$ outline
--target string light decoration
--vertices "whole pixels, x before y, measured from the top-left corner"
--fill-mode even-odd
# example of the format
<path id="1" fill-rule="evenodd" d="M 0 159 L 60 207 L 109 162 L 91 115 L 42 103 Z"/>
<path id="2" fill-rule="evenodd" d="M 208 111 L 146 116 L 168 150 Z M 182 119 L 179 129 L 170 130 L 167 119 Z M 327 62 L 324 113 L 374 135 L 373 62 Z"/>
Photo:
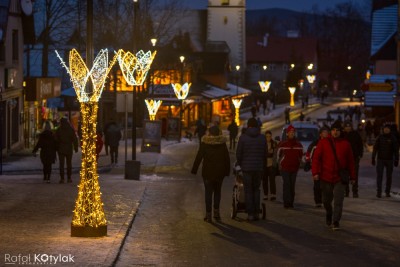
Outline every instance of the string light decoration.
<path id="1" fill-rule="evenodd" d="M 56 53 L 62 64 L 69 74 L 75 90 L 79 102 L 82 121 L 81 127 L 82 131 L 82 155 L 80 175 L 80 182 L 78 186 L 78 194 L 75 205 L 71 227 L 71 236 L 79 236 L 92 237 L 105 236 L 107 233 L 107 223 L 101 198 L 100 186 L 98 180 L 96 152 L 96 141 L 97 137 L 96 130 L 97 123 L 98 101 L 100 99 L 108 73 L 116 61 L 116 56 L 109 64 L 107 49 L 101 50 L 94 60 L 92 70 L 88 69 L 85 63 L 77 51 L 74 49 L 69 52 L 69 68 L 56 50 Z M 89 89 L 86 85 L 89 79 L 93 86 Z"/>
<path id="2" fill-rule="evenodd" d="M 175 93 L 175 94 L 178 99 L 182 100 L 186 99 L 187 95 L 188 95 L 191 84 L 192 83 L 185 83 L 182 85 L 178 83 L 174 83 L 176 84 L 171 84 Z"/>
<path id="3" fill-rule="evenodd" d="M 295 106 L 294 98 L 295 90 L 296 92 L 296 87 L 290 87 L 288 88 L 290 92 L 290 106 Z"/>
<path id="4" fill-rule="evenodd" d="M 268 92 L 269 89 L 271 84 L 271 81 L 259 81 L 259 84 L 262 92 L 266 92 L 264 93 Z"/>
<path id="5" fill-rule="evenodd" d="M 162 103 L 162 100 L 157 100 L 149 99 L 151 100 L 145 99 L 145 101 L 149 114 L 150 120 L 155 120 L 156 114 L 158 110 Z"/>
<path id="6" fill-rule="evenodd" d="M 239 114 L 240 116 L 239 111 L 240 107 L 243 99 L 242 98 L 238 99 L 240 98 L 233 98 L 232 101 L 235 108 L 235 123 L 238 125 L 240 125 Z"/>
<path id="7" fill-rule="evenodd" d="M 151 51 L 145 52 L 141 50 L 136 53 L 136 55 L 130 52 L 126 52 L 120 48 L 116 53 L 120 68 L 125 79 L 128 84 L 132 86 L 137 86 L 143 84 L 156 54 L 156 50 L 152 53 Z"/>

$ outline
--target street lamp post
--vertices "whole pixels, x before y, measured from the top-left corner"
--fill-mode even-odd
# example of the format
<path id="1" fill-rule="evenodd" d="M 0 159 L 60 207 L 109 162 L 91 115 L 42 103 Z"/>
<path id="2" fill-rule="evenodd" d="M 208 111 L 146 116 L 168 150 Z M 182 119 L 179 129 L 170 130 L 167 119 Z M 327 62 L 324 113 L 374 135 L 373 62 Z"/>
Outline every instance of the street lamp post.
<path id="1" fill-rule="evenodd" d="M 183 114 L 183 98 L 181 98 L 180 101 L 180 117 L 179 134 L 179 142 L 181 142 L 183 124 L 182 120 Z M 181 68 L 181 80 L 180 82 L 182 86 L 183 84 L 184 78 L 183 80 L 184 72 L 184 62 L 185 58 L 184 56 L 180 56 Z"/>
<path id="2" fill-rule="evenodd" d="M 132 139 L 132 161 L 136 161 L 136 136 L 137 138 L 136 131 L 136 111 L 137 105 L 136 96 L 137 98 L 136 89 L 136 85 L 133 85 L 132 88 L 132 131 L 131 135 Z M 137 14 L 138 4 L 139 4 L 138 0 L 133 0 L 134 8 L 133 29 L 133 53 L 136 53 L 137 49 L 136 45 L 137 25 Z M 133 166 L 135 166 L 139 165 L 138 169 L 139 167 L 140 169 L 140 162 L 135 162 Z"/>

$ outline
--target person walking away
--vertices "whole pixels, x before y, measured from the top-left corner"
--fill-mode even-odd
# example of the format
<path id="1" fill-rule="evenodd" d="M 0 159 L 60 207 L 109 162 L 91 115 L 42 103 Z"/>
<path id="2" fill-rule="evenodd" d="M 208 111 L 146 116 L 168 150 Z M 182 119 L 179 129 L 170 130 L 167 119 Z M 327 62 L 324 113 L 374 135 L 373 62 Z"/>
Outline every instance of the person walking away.
<path id="1" fill-rule="evenodd" d="M 73 149 L 77 154 L 78 150 L 78 139 L 76 134 L 74 130 L 66 118 L 62 118 L 60 121 L 60 127 L 56 130 L 55 137 L 57 145 L 58 157 L 59 161 L 60 177 L 60 183 L 64 183 L 64 167 L 66 163 L 68 183 L 72 182 L 71 176 L 72 174 L 72 161 Z"/>
<path id="2" fill-rule="evenodd" d="M 312 158 L 314 154 L 317 145 L 320 140 L 325 138 L 328 137 L 329 133 L 329 128 L 325 126 L 323 126 L 319 131 L 319 138 L 311 143 L 308 148 L 306 154 L 306 162 L 304 167 L 304 171 L 306 171 L 306 172 L 310 170 L 312 165 Z M 313 189 L 315 206 L 318 208 L 322 207 L 322 196 L 321 189 L 320 180 L 313 180 Z"/>
<path id="3" fill-rule="evenodd" d="M 251 221 L 259 219 L 260 201 L 260 187 L 263 176 L 263 173 L 266 160 L 266 138 L 260 133 L 260 129 L 256 126 L 258 125 L 256 118 L 250 118 L 247 122 L 247 127 L 245 132 L 240 136 L 237 147 L 236 154 L 236 160 L 237 164 L 241 169 L 243 173 L 243 182 L 245 195 L 246 211 L 248 215 L 247 220 Z"/>
<path id="4" fill-rule="evenodd" d="M 198 136 L 199 143 L 201 143 L 202 137 L 206 134 L 207 128 L 203 120 L 204 119 L 198 119 L 196 123 L 196 128 L 194 134 Z"/>
<path id="5" fill-rule="evenodd" d="M 277 152 L 278 164 L 283 180 L 283 196 L 284 208 L 294 208 L 295 186 L 296 181 L 297 173 L 299 169 L 303 154 L 303 149 L 302 145 L 295 137 L 295 128 L 291 125 L 289 125 L 286 130 L 287 139 L 282 141 L 279 143 Z"/>
<path id="6" fill-rule="evenodd" d="M 357 131 L 359 134 L 362 140 L 364 149 L 368 148 L 367 147 L 367 136 L 364 125 L 363 123 L 358 123 L 357 130 Z"/>
<path id="7" fill-rule="evenodd" d="M 353 184 L 352 183 L 352 188 L 353 198 L 358 198 L 359 196 L 358 192 L 359 166 L 360 160 L 363 156 L 364 150 L 364 145 L 361 137 L 358 131 L 353 130 L 353 126 L 351 121 L 346 121 L 344 124 L 344 138 L 346 138 L 349 142 L 351 146 L 353 154 L 354 160 L 355 172 L 356 178 Z M 350 187 L 348 184 L 346 187 L 346 191 L 345 196 L 348 197 L 349 195 Z"/>
<path id="8" fill-rule="evenodd" d="M 230 158 L 226 143 L 226 139 L 222 134 L 221 130 L 216 126 L 209 127 L 209 135 L 203 136 L 201 143 L 191 170 L 191 174 L 196 174 L 201 162 L 203 162 L 202 169 L 202 174 L 205 191 L 205 198 L 206 214 L 203 221 L 212 222 L 212 207 L 214 208 L 213 213 L 214 220 L 221 221 L 220 212 L 221 189 L 224 177 L 230 175 Z"/>
<path id="9" fill-rule="evenodd" d="M 331 136 L 321 139 L 316 147 L 312 160 L 312 174 L 314 180 L 320 180 L 323 204 L 326 211 L 326 225 L 331 226 L 333 221 L 332 229 L 335 230 L 341 229 L 339 224 L 342 216 L 343 205 L 345 193 L 346 185 L 342 183 L 339 171 L 344 169 L 349 172 L 351 182 L 354 183 L 356 178 L 354 164 L 354 160 L 350 143 L 344 138 L 340 137 L 341 131 L 342 129 L 341 122 L 337 121 L 331 125 Z"/>
<path id="10" fill-rule="evenodd" d="M 285 124 L 290 124 L 290 108 L 288 107 L 286 107 L 284 111 L 285 119 Z"/>
<path id="11" fill-rule="evenodd" d="M 104 144 L 106 155 L 107 157 L 109 154 L 109 143 L 107 137 L 107 132 L 111 124 L 115 122 L 112 120 L 111 120 L 107 122 L 104 127 L 104 133 L 103 131 L 104 140 Z"/>
<path id="12" fill-rule="evenodd" d="M 264 200 L 268 200 L 269 195 L 271 201 L 276 201 L 276 183 L 275 179 L 276 173 L 276 156 L 278 143 L 274 140 L 273 140 L 271 131 L 267 130 L 265 133 L 266 142 L 267 146 L 267 150 L 266 163 L 262 182 L 264 195 Z"/>
<path id="13" fill-rule="evenodd" d="M 52 168 L 52 164 L 55 163 L 56 157 L 56 141 L 52 129 L 50 122 L 46 121 L 44 125 L 44 129 L 40 135 L 37 143 L 32 152 L 36 157 L 36 153 L 40 148 L 40 159 L 42 163 L 43 167 L 43 179 L 45 183 L 50 183 L 50 179 Z"/>
<path id="14" fill-rule="evenodd" d="M 232 121 L 228 126 L 227 130 L 229 131 L 229 149 L 235 149 L 236 145 L 236 140 L 238 133 L 238 126 L 235 121 L 235 119 L 232 119 Z"/>
<path id="15" fill-rule="evenodd" d="M 373 147 L 372 158 L 372 165 L 375 166 L 376 164 L 377 180 L 377 197 L 380 198 L 382 197 L 382 191 L 383 173 L 385 167 L 386 169 L 386 185 L 385 189 L 386 197 L 391 197 L 390 193 L 391 191 L 393 167 L 397 167 L 399 162 L 399 145 L 395 137 L 391 132 L 391 127 L 388 123 L 383 126 L 383 133 L 378 136 Z"/>
<path id="16" fill-rule="evenodd" d="M 112 122 L 109 127 L 106 134 L 106 140 L 108 140 L 108 143 L 110 148 L 111 166 L 113 167 L 117 165 L 118 161 L 118 157 L 119 141 L 120 141 L 122 137 L 121 132 L 116 123 Z"/>

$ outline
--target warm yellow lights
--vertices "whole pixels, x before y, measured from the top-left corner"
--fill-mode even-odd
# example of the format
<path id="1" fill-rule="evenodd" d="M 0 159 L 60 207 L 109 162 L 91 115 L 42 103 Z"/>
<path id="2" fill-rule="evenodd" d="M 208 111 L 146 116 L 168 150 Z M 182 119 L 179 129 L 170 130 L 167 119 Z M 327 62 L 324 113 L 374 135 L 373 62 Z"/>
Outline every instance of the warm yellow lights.
<path id="1" fill-rule="evenodd" d="M 264 93 L 268 92 L 269 89 L 271 84 L 271 81 L 259 81 L 259 84 L 262 92 L 266 92 Z"/>
<path id="2" fill-rule="evenodd" d="M 296 87 L 289 87 L 290 95 L 291 96 L 290 99 L 290 106 L 295 106 L 294 98 L 295 90 L 296 92 Z"/>
<path id="3" fill-rule="evenodd" d="M 157 100 L 149 99 L 151 100 L 146 99 L 145 101 L 149 114 L 150 120 L 155 120 L 156 114 L 158 110 L 162 103 L 162 101 L 161 100 Z"/>
<path id="4" fill-rule="evenodd" d="M 146 78 L 148 72 L 150 68 L 156 54 L 156 51 L 153 52 L 149 51 L 145 53 L 141 50 L 136 53 L 136 55 L 130 52 L 126 52 L 121 49 L 117 52 L 117 58 L 123 75 L 126 81 L 129 85 L 134 86 L 142 85 Z"/>
<path id="5" fill-rule="evenodd" d="M 316 76 L 314 75 L 308 75 L 306 76 L 309 83 L 312 84 L 315 82 Z"/>
<path id="6" fill-rule="evenodd" d="M 186 99 L 187 95 L 188 95 L 191 84 L 192 83 L 185 83 L 182 85 L 178 83 L 174 83 L 176 84 L 171 84 L 175 93 L 175 94 L 178 99 L 182 100 Z"/>
<path id="7" fill-rule="evenodd" d="M 241 98 L 234 98 L 233 97 L 232 102 L 235 108 L 235 121 L 237 125 L 240 125 L 239 114 L 240 116 L 239 111 L 240 107 L 243 99 Z"/>
<path id="8" fill-rule="evenodd" d="M 79 53 L 74 49 L 72 49 L 69 54 L 69 68 L 58 53 L 59 52 L 55 51 L 62 64 L 67 71 L 70 76 L 71 81 L 76 92 L 77 96 L 79 102 L 91 102 L 93 101 L 98 102 L 103 90 L 105 81 L 110 70 L 115 62 L 116 58 L 115 56 L 109 65 L 108 58 L 108 49 L 102 49 L 96 57 L 93 63 L 93 66 L 90 72 L 86 65 Z M 88 80 L 91 80 L 93 87 L 91 91 L 85 90 Z"/>

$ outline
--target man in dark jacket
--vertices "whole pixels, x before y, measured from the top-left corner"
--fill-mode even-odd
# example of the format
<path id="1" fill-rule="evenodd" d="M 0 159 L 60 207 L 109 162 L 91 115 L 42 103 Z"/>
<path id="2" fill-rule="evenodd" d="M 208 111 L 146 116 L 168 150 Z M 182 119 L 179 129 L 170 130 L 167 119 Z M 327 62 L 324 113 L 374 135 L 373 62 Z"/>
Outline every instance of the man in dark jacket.
<path id="1" fill-rule="evenodd" d="M 284 208 L 294 208 L 295 186 L 296 181 L 297 173 L 299 169 L 303 154 L 303 148 L 301 144 L 295 137 L 295 128 L 291 125 L 289 125 L 286 130 L 287 138 L 279 143 L 277 153 L 279 169 L 283 179 L 283 196 Z"/>
<path id="2" fill-rule="evenodd" d="M 355 181 L 352 185 L 353 198 L 358 198 L 358 183 L 359 163 L 361 158 L 363 157 L 364 149 L 363 141 L 360 134 L 359 135 L 358 131 L 353 130 L 353 126 L 351 121 L 346 121 L 344 124 L 344 138 L 346 138 L 349 142 L 351 146 L 353 154 L 354 159 L 355 173 L 356 177 Z M 346 194 L 345 194 L 348 198 L 349 194 L 349 185 L 347 185 L 346 188 Z"/>
<path id="3" fill-rule="evenodd" d="M 67 166 L 67 173 L 68 183 L 72 182 L 71 176 L 72 174 L 72 160 L 73 150 L 78 153 L 78 141 L 77 136 L 74 130 L 66 118 L 62 118 L 60 121 L 60 127 L 56 131 L 55 137 L 56 137 L 58 156 L 59 160 L 60 176 L 60 183 L 64 183 L 64 167 L 65 161 Z"/>
<path id="4" fill-rule="evenodd" d="M 119 141 L 120 141 L 122 137 L 121 132 L 119 128 L 115 122 L 110 123 L 110 124 L 106 133 L 106 139 L 108 140 L 108 144 L 110 148 L 111 165 L 114 166 L 118 163 L 118 155 Z"/>
<path id="5" fill-rule="evenodd" d="M 260 202 L 260 187 L 263 176 L 263 172 L 266 160 L 267 150 L 266 139 L 260 132 L 256 118 L 250 118 L 247 122 L 247 128 L 244 134 L 240 136 L 237 147 L 236 154 L 237 163 L 240 167 L 243 173 L 243 182 L 245 194 L 246 210 L 248 214 L 248 220 L 250 221 L 259 219 Z"/>
<path id="6" fill-rule="evenodd" d="M 56 159 L 56 141 L 49 122 L 46 120 L 44 131 L 39 135 L 39 139 L 37 143 L 32 152 L 35 156 L 38 150 L 40 149 L 40 158 L 43 165 L 43 173 L 44 177 L 43 179 L 45 183 L 50 183 L 50 178 L 52 169 L 52 165 Z"/>
<path id="7" fill-rule="evenodd" d="M 235 121 L 235 119 L 232 119 L 232 121 L 228 126 L 227 130 L 229 131 L 229 149 L 235 149 L 236 143 L 236 138 L 238 134 L 238 126 Z"/>
<path id="8" fill-rule="evenodd" d="M 342 129 L 341 122 L 337 121 L 331 125 L 331 135 L 319 141 L 312 158 L 312 174 L 314 180 L 320 180 L 323 204 L 326 211 L 326 225 L 331 226 L 333 220 L 333 230 L 338 230 L 340 219 L 341 219 L 346 185 L 342 183 L 341 178 L 338 171 L 344 169 L 349 172 L 351 182 L 354 183 L 355 181 L 354 157 L 353 157 L 350 143 L 345 139 L 340 137 Z M 332 206 L 332 200 L 334 205 Z M 335 159 L 337 158 L 339 162 Z"/>
<path id="9" fill-rule="evenodd" d="M 373 147 L 372 160 L 372 166 L 376 164 L 377 180 L 377 197 L 381 198 L 382 189 L 383 171 L 386 167 L 386 187 L 385 189 L 386 197 L 390 197 L 392 178 L 393 166 L 397 167 L 399 162 L 399 145 L 396 138 L 392 135 L 390 125 L 386 123 L 383 128 L 383 133 L 377 138 Z M 377 165 L 375 160 L 377 157 Z"/>
<path id="10" fill-rule="evenodd" d="M 219 209 L 220 205 L 222 183 L 225 176 L 229 176 L 230 170 L 230 158 L 226 143 L 226 139 L 222 134 L 220 130 L 217 126 L 214 126 L 209 129 L 209 135 L 202 136 L 203 137 L 192 168 L 191 173 L 196 174 L 200 164 L 203 160 L 202 171 L 202 175 L 205 188 L 205 195 L 206 215 L 203 221 L 212 222 L 211 215 L 212 205 L 214 208 L 214 219 L 220 221 L 220 213 Z M 214 198 L 214 205 L 213 203 Z"/>

